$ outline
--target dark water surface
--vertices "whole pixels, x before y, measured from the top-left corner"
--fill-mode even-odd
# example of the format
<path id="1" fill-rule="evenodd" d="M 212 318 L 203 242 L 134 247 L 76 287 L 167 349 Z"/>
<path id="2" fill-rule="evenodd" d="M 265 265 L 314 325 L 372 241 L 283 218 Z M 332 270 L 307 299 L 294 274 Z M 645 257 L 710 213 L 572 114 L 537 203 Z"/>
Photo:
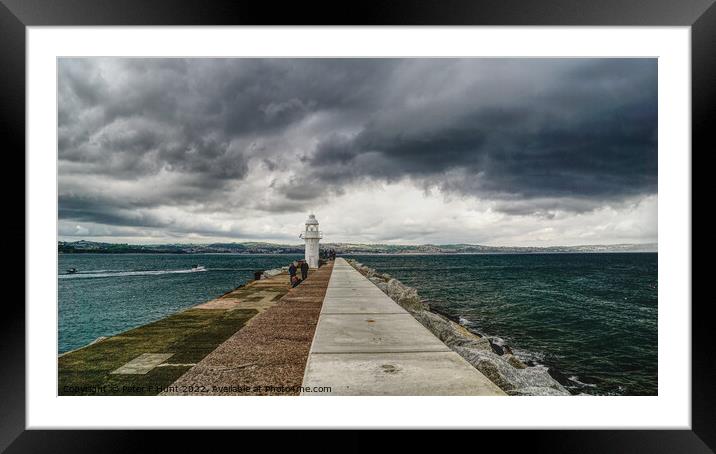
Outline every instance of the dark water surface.
<path id="1" fill-rule="evenodd" d="M 480 333 L 501 338 L 522 358 L 553 367 L 570 379 L 571 391 L 577 393 L 627 395 L 657 395 L 657 253 L 611 253 L 602 254 L 433 255 L 412 256 L 359 255 L 351 256 L 368 266 L 387 273 L 418 290 L 421 296 L 447 313 L 459 318 L 465 326 Z"/>
<path id="2" fill-rule="evenodd" d="M 58 275 L 59 315 L 59 342 L 58 349 L 60 353 L 83 346 L 101 336 L 109 336 L 160 319 L 177 311 L 212 299 L 253 279 L 253 272 L 287 265 L 291 261 L 301 257 L 297 255 L 250 255 L 210 254 L 190 255 L 168 254 L 61 254 L 59 258 Z M 192 265 L 203 265 L 207 271 L 192 271 Z M 67 274 L 66 270 L 74 267 L 79 271 L 75 274 Z"/>

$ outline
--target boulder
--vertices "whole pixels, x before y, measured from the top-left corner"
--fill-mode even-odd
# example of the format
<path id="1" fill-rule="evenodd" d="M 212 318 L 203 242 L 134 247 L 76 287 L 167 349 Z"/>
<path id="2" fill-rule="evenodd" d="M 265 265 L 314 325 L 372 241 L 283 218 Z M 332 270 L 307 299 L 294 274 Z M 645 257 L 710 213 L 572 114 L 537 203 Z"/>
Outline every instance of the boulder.
<path id="1" fill-rule="evenodd" d="M 508 363 L 509 363 L 514 367 L 521 369 L 523 369 L 527 367 L 522 361 L 511 353 L 504 355 L 504 356 Z"/>
<path id="2" fill-rule="evenodd" d="M 499 355 L 503 355 L 505 352 L 502 346 L 498 343 L 494 342 L 494 340 L 490 338 L 490 345 L 492 349 L 495 353 Z"/>
<path id="3" fill-rule="evenodd" d="M 560 396 L 569 395 L 569 393 L 565 394 L 561 391 L 550 387 L 526 387 L 507 391 L 507 395 L 520 396 Z"/>
<path id="4" fill-rule="evenodd" d="M 389 297 L 395 301 L 405 309 L 411 312 L 424 310 L 424 306 L 422 305 L 421 300 L 417 292 L 414 288 L 408 287 L 403 284 L 399 281 L 395 279 L 391 279 L 387 284 L 385 291 Z"/>
<path id="5" fill-rule="evenodd" d="M 522 368 L 514 367 L 506 357 L 500 356 L 491 351 L 480 350 L 464 346 L 457 346 L 453 349 L 494 383 L 509 394 L 516 393 L 522 393 L 526 395 L 531 391 L 541 388 L 550 388 L 549 394 L 544 394 L 546 391 L 542 390 L 543 394 L 535 394 L 539 395 L 571 395 L 566 389 L 549 375 L 546 367 L 541 366 Z"/>
<path id="6" fill-rule="evenodd" d="M 381 291 L 386 292 L 387 288 L 387 283 L 381 278 L 377 276 L 374 276 L 369 278 L 370 281 L 378 287 Z"/>
<path id="7" fill-rule="evenodd" d="M 356 269 L 360 272 L 360 273 L 369 278 L 373 277 L 376 273 L 373 269 L 365 266 L 361 266 Z"/>
<path id="8" fill-rule="evenodd" d="M 455 323 L 440 315 L 426 310 L 422 311 L 414 312 L 411 314 L 424 326 L 443 342 L 450 347 L 457 346 L 462 346 L 487 351 L 491 351 L 491 347 L 487 338 L 483 338 L 470 332 L 459 324 Z"/>

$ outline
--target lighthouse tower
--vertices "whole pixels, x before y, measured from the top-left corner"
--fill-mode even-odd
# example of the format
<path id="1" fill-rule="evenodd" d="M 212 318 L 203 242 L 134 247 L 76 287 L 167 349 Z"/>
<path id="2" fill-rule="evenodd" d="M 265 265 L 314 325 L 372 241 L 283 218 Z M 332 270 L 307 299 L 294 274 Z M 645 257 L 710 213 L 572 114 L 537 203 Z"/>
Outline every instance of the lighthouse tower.
<path id="1" fill-rule="evenodd" d="M 299 236 L 305 240 L 305 259 L 310 268 L 318 268 L 319 260 L 319 241 L 322 237 L 322 232 L 319 231 L 319 224 L 314 214 L 310 214 L 305 224 L 305 231 Z"/>

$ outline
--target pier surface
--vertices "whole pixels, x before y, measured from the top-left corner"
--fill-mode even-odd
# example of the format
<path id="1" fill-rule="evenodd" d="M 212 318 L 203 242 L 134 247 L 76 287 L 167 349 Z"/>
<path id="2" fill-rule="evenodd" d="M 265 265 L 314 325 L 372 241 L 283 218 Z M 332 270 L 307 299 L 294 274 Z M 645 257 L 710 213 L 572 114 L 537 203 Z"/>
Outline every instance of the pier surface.
<path id="1" fill-rule="evenodd" d="M 286 273 L 246 284 L 219 297 L 154 322 L 96 342 L 58 357 L 59 395 L 348 395 L 505 395 L 499 388 L 443 343 L 413 317 L 343 259 L 338 259 L 310 272 L 307 279 L 294 289 L 289 287 Z"/>
<path id="2" fill-rule="evenodd" d="M 60 355 L 58 359 L 58 395 L 146 395 L 169 394 L 230 395 L 261 394 L 298 394 L 302 379 L 305 365 L 330 273 L 330 264 L 309 273 L 309 278 L 296 288 L 290 289 L 288 273 L 282 273 L 266 279 L 251 281 L 219 297 L 153 322 L 98 341 L 77 350 Z"/>
<path id="3" fill-rule="evenodd" d="M 170 385 L 161 395 L 299 395 L 305 366 L 333 264 L 329 263 L 316 270 L 311 270 L 306 280 L 296 287 L 289 290 L 276 302 L 252 319 L 240 330 L 230 337 Z M 288 287 L 288 274 L 277 275 L 283 286 Z M 225 302 L 215 300 L 214 305 L 224 306 Z M 253 285 L 260 286 L 263 280 Z M 235 307 L 243 306 L 240 301 Z"/>
<path id="4" fill-rule="evenodd" d="M 456 353 L 451 350 L 413 317 L 343 259 L 337 258 L 332 270 L 305 370 L 302 395 L 369 395 L 505 395 L 498 387 Z"/>

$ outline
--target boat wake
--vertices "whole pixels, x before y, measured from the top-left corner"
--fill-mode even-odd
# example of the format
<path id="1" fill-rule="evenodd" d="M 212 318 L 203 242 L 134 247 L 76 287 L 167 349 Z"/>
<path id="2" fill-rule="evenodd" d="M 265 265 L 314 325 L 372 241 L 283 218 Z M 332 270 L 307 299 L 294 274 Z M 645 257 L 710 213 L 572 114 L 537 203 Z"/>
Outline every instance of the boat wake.
<path id="1" fill-rule="evenodd" d="M 209 271 L 203 267 L 189 269 L 173 270 L 150 270 L 128 271 L 97 270 L 81 271 L 64 274 L 59 274 L 57 278 L 64 279 L 98 278 L 137 276 L 151 276 L 171 274 L 180 274 L 202 272 Z"/>

